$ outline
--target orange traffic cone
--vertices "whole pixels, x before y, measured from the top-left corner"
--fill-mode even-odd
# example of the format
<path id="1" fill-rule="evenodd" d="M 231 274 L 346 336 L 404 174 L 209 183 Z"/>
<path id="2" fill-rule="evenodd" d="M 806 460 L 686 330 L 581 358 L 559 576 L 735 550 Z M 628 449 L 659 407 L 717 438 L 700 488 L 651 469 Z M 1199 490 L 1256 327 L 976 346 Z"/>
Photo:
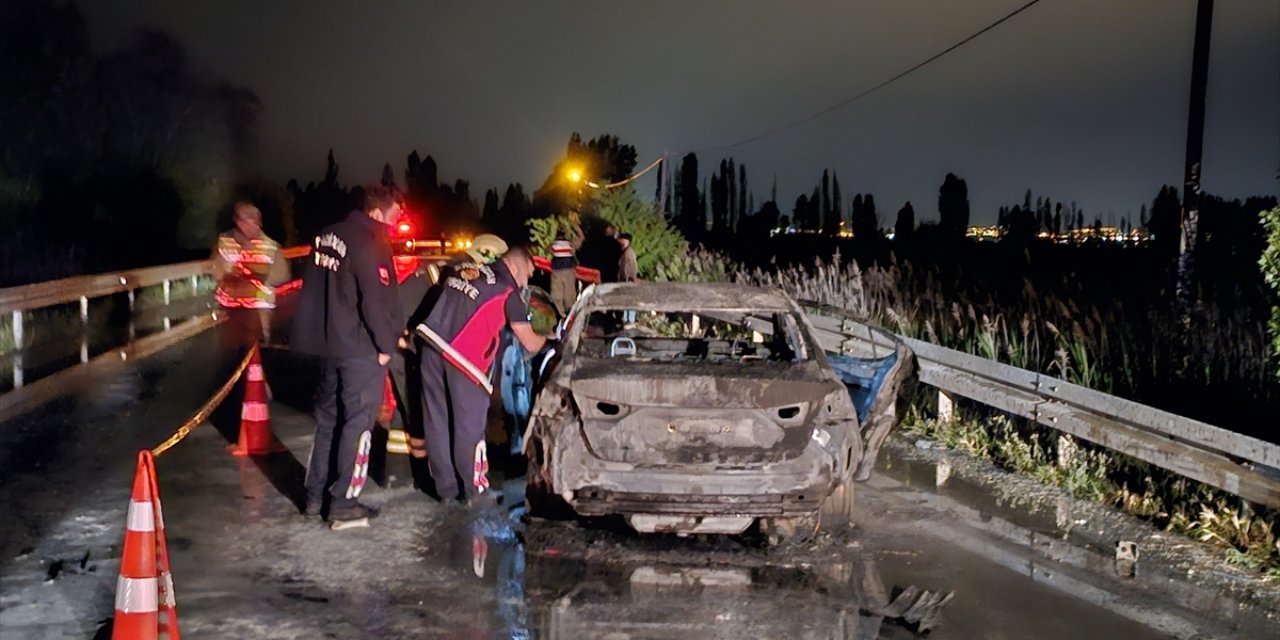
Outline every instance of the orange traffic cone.
<path id="1" fill-rule="evenodd" d="M 117 586 L 112 634 L 113 640 L 156 640 L 162 632 L 172 640 L 180 640 L 175 600 L 153 458 L 150 450 L 141 450 L 138 457 L 124 540 L 120 574 Z M 160 613 L 165 613 L 165 623 L 160 622 Z"/>
<path id="2" fill-rule="evenodd" d="M 394 388 L 390 373 L 388 373 L 384 381 L 383 399 L 377 419 L 378 423 L 385 426 L 389 429 L 393 420 L 397 406 Z"/>
<path id="3" fill-rule="evenodd" d="M 386 448 L 388 453 L 405 454 L 410 453 L 409 437 L 403 428 L 397 428 L 393 426 L 397 405 L 396 390 L 389 372 L 384 384 L 383 401 L 378 418 L 378 423 L 384 426 L 388 433 Z"/>
<path id="4" fill-rule="evenodd" d="M 286 450 L 284 446 L 276 440 L 271 430 L 268 405 L 269 399 L 261 359 L 259 346 L 254 345 L 250 362 L 245 372 L 246 378 L 242 408 L 240 431 L 237 444 L 228 446 L 228 451 L 234 456 L 248 456 L 269 454 Z"/>

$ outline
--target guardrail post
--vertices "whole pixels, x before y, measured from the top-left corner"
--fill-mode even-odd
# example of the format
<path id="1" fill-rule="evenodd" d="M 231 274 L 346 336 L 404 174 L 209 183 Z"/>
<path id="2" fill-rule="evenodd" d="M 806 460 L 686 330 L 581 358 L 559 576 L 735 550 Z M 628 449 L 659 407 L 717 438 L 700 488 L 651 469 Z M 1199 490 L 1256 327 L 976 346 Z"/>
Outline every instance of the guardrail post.
<path id="1" fill-rule="evenodd" d="M 20 389 L 24 386 L 22 355 L 18 353 L 14 355 L 12 376 L 13 380 L 13 387 L 15 390 Z"/>
<path id="2" fill-rule="evenodd" d="M 1057 440 L 1057 464 L 1059 468 L 1064 470 L 1069 469 L 1074 462 L 1078 451 L 1078 447 L 1073 438 L 1069 434 L 1059 433 Z"/>
<path id="3" fill-rule="evenodd" d="M 88 337 L 82 337 L 80 344 L 80 361 L 82 364 L 87 363 L 89 359 L 88 342 Z"/>
<path id="4" fill-rule="evenodd" d="M 191 294 L 193 297 L 197 295 L 198 289 L 198 276 L 193 274 L 190 278 L 191 286 Z"/>
<path id="5" fill-rule="evenodd" d="M 938 393 L 938 421 L 945 423 L 953 422 L 955 418 L 954 400 L 949 393 L 940 389 Z"/>
<path id="6" fill-rule="evenodd" d="M 162 284 L 164 305 L 167 306 L 171 304 L 171 282 L 169 279 L 165 279 Z"/>
<path id="7" fill-rule="evenodd" d="M 24 337 L 23 318 L 23 312 L 19 310 L 12 311 L 12 332 L 15 352 L 22 350 Z"/>
<path id="8" fill-rule="evenodd" d="M 80 316 L 82 324 L 87 325 L 88 321 L 88 298 L 85 296 L 80 296 Z"/>

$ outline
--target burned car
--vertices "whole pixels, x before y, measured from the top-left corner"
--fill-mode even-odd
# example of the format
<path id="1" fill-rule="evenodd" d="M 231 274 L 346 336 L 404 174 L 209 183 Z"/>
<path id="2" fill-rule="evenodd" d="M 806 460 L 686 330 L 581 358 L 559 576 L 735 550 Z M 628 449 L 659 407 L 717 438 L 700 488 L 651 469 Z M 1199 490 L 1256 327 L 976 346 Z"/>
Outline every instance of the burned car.
<path id="1" fill-rule="evenodd" d="M 854 480 L 867 478 L 881 444 L 896 420 L 894 407 L 899 387 L 911 368 L 911 353 L 892 333 L 880 332 L 878 353 L 864 357 L 842 356 L 840 373 L 833 367 L 800 307 L 780 290 L 723 283 L 623 283 L 592 286 L 585 291 L 566 318 L 560 353 L 540 381 L 525 435 L 524 450 L 529 462 L 526 494 L 531 515 L 621 515 L 638 532 L 737 534 L 758 523 L 761 531 L 777 541 L 851 521 Z"/>

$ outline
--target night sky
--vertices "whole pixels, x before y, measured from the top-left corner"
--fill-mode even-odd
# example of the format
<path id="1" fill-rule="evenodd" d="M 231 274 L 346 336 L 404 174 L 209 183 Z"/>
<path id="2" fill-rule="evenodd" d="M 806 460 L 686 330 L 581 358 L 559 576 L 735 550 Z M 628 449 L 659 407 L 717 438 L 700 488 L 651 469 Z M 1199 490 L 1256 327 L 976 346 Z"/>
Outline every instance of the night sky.
<path id="1" fill-rule="evenodd" d="M 697 151 L 704 176 L 726 155 L 745 165 L 757 205 L 767 198 L 775 175 L 781 208 L 788 214 L 796 195 L 810 192 L 826 167 L 836 171 L 844 195 L 872 191 L 886 226 L 904 201 L 912 200 L 920 219 L 936 219 L 937 189 L 948 170 L 968 180 L 974 223 L 993 223 L 998 205 L 1020 203 L 1025 190 L 1082 206 L 1088 214 L 1137 215 L 1163 184 L 1181 184 L 1196 0 L 1045 0 L 956 51 L 873 95 L 800 126 L 749 144 L 711 152 L 820 112 L 937 53 L 1023 4 L 1025 0 L 846 2 L 698 1 L 590 2 L 312 2 L 82 0 L 96 49 L 114 50 L 138 27 L 158 28 L 173 34 L 206 68 L 256 92 L 263 104 L 260 155 L 263 171 L 273 181 L 321 179 L 327 149 L 333 146 L 346 184 L 375 180 L 388 160 L 400 175 L 409 150 L 436 157 L 442 180 L 470 179 L 473 194 L 519 180 L 532 192 L 562 156 L 570 133 L 615 135 L 637 148 L 641 167 L 663 152 Z M 1280 156 L 1280 3 L 1274 0 L 1218 0 L 1215 9 L 1205 145 L 1204 190 L 1229 197 L 1276 193 Z M 644 180 L 640 192 L 652 195 L 654 182 Z"/>

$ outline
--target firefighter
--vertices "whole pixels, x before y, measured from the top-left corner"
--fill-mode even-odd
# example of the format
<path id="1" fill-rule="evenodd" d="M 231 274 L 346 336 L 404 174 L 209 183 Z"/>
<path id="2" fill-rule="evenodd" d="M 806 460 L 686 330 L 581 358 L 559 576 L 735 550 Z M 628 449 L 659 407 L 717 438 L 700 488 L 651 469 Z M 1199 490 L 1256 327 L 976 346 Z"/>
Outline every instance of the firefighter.
<path id="1" fill-rule="evenodd" d="M 213 276 L 217 283 L 214 298 L 227 318 L 220 331 L 224 351 L 229 359 L 231 352 L 240 351 L 257 341 L 268 343 L 270 339 L 270 311 L 275 308 L 275 287 L 287 280 L 289 276 L 288 264 L 281 254 L 279 244 L 262 232 L 262 218 L 260 210 L 249 201 L 239 201 L 234 204 L 233 229 L 220 235 L 212 256 Z"/>
<path id="2" fill-rule="evenodd" d="M 521 294 L 534 270 L 531 254 L 522 246 L 508 250 L 500 260 L 490 265 L 469 260 L 458 263 L 442 277 L 437 298 L 424 319 L 414 329 L 423 342 L 421 372 L 425 405 L 424 423 L 429 466 L 438 497 L 446 502 L 462 496 L 471 504 L 488 489 L 487 456 L 484 434 L 492 390 L 492 366 L 497 355 L 501 330 L 507 325 L 526 350 L 537 353 L 547 340 L 533 330 L 530 323 L 528 305 Z"/>
<path id="3" fill-rule="evenodd" d="M 321 515 L 328 500 L 327 515 L 333 530 L 366 525 L 375 512 L 357 501 L 367 478 L 372 429 L 382 402 L 388 363 L 395 352 L 403 321 L 399 317 L 398 289 L 386 226 L 395 223 L 401 209 L 392 190 L 378 183 L 365 186 L 362 209 L 351 212 L 345 220 L 324 229 L 313 239 L 311 261 L 304 275 L 299 309 L 294 322 L 291 344 L 292 351 L 321 358 L 324 367 L 315 402 L 316 433 L 306 478 L 307 515 Z"/>
<path id="4" fill-rule="evenodd" d="M 508 245 L 500 238 L 491 234 L 482 234 L 474 238 L 470 247 L 462 254 L 451 259 L 439 268 L 435 282 L 421 295 L 409 297 L 402 290 L 402 300 L 418 299 L 416 308 L 405 307 L 408 319 L 406 334 L 412 333 L 418 324 L 425 321 L 443 289 L 444 283 L 450 276 L 456 275 L 459 265 L 467 264 L 491 265 L 508 251 Z M 406 374 L 413 382 L 413 388 L 403 387 L 414 410 L 405 411 L 416 418 L 408 424 L 407 432 L 411 456 L 418 460 L 426 460 L 427 454 L 421 415 L 425 413 L 424 399 L 421 393 L 421 352 L 413 353 L 406 342 L 405 347 Z"/>

